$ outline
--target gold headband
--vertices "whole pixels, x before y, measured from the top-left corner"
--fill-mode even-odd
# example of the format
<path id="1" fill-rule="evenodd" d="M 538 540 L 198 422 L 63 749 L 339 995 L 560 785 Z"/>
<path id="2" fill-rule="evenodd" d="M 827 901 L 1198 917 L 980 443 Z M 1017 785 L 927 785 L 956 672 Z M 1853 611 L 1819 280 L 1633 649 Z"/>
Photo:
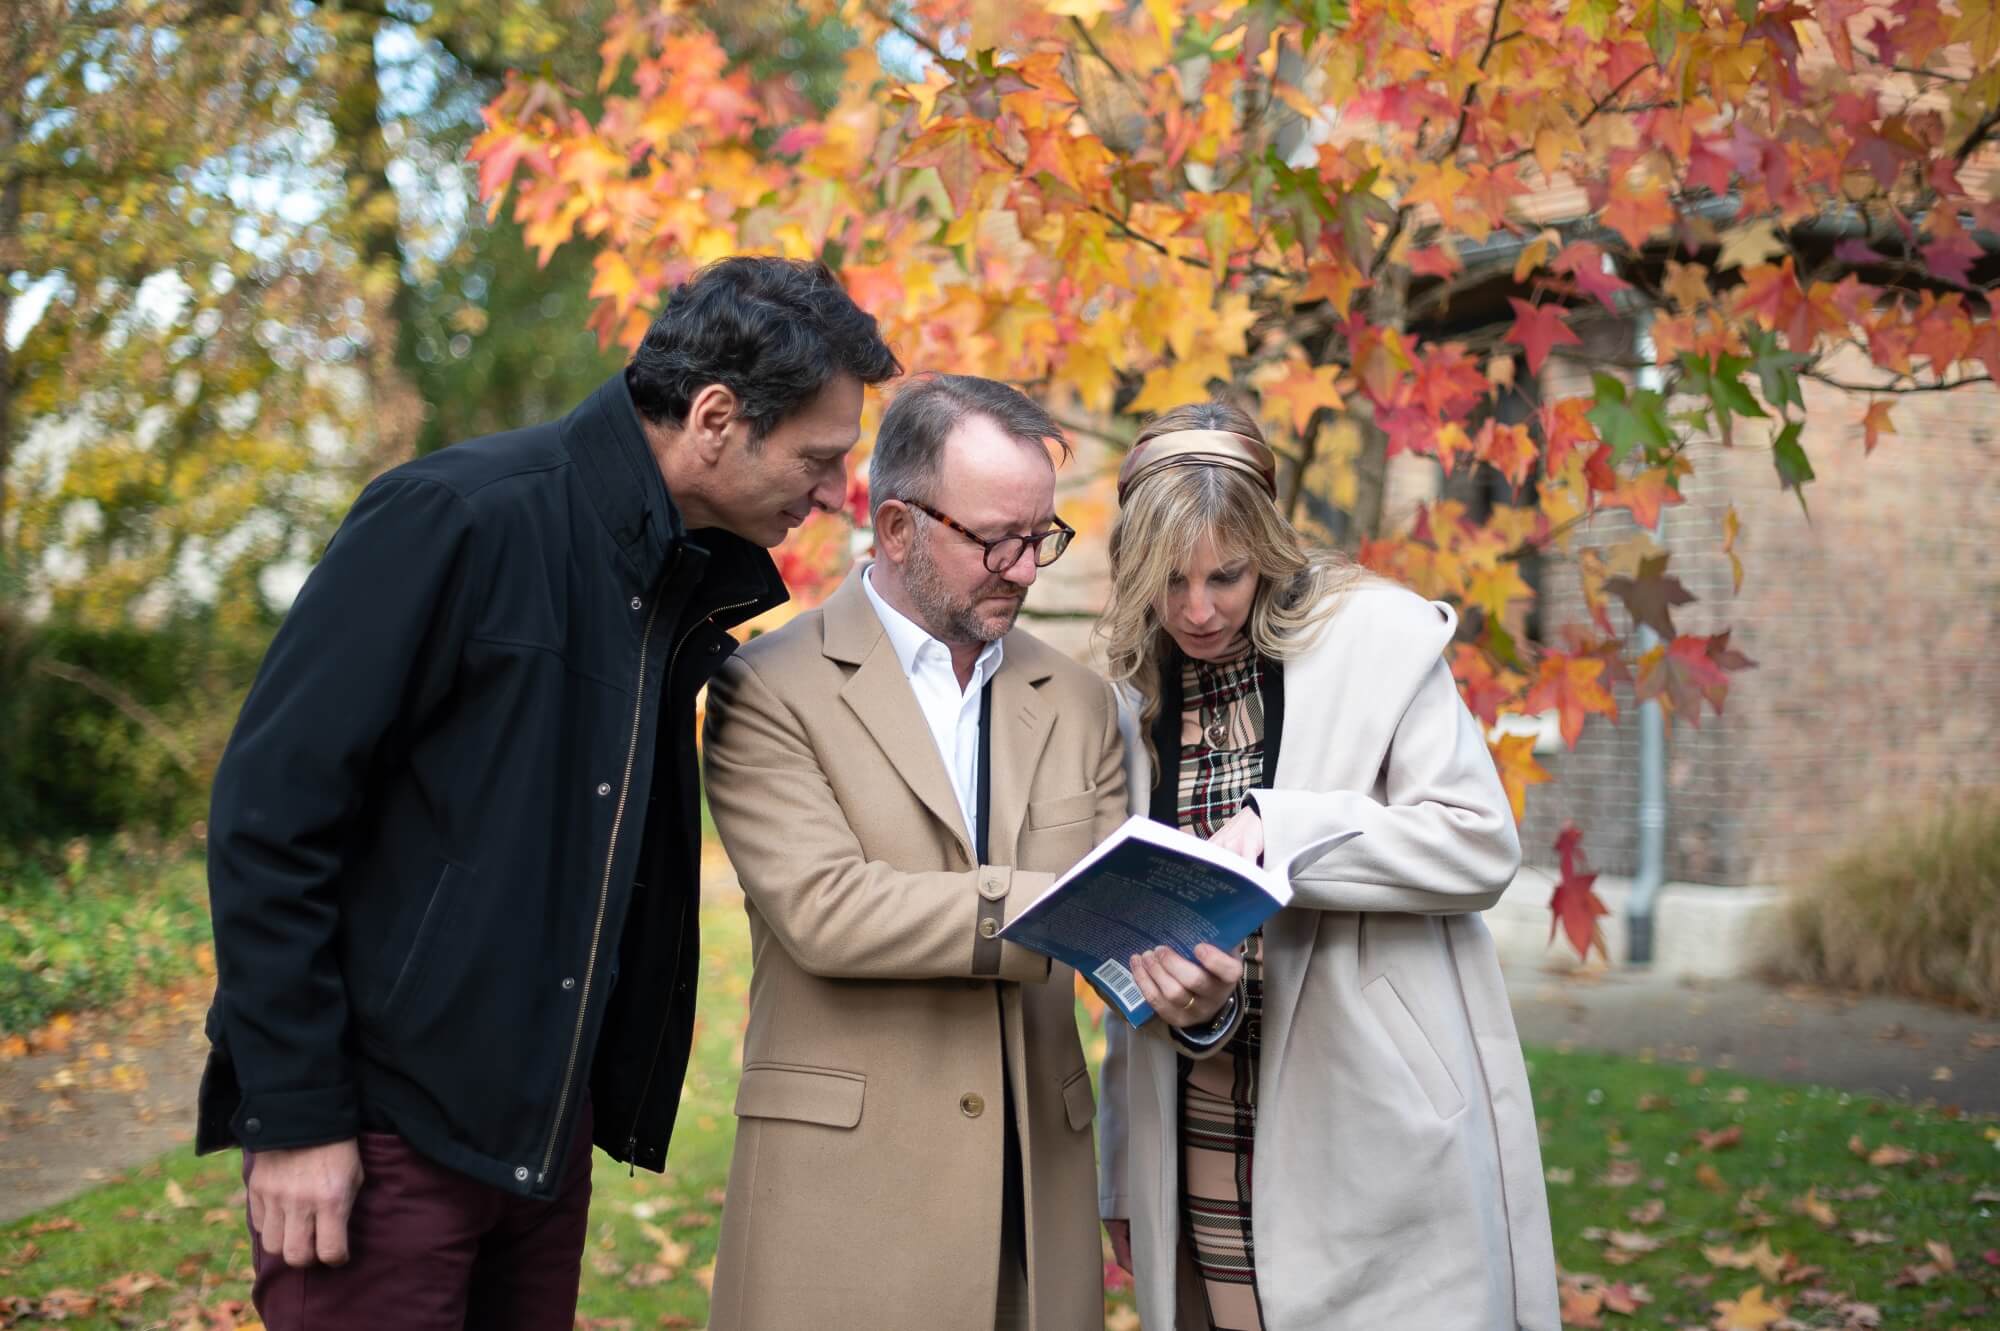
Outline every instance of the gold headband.
<path id="1" fill-rule="evenodd" d="M 1267 445 L 1246 435 L 1215 429 L 1191 429 L 1166 432 L 1141 442 L 1129 451 L 1121 466 L 1116 491 L 1121 504 L 1132 487 L 1146 477 L 1176 467 L 1198 465 L 1220 466 L 1240 472 L 1254 479 L 1269 497 L 1276 498 L 1275 455 Z"/>

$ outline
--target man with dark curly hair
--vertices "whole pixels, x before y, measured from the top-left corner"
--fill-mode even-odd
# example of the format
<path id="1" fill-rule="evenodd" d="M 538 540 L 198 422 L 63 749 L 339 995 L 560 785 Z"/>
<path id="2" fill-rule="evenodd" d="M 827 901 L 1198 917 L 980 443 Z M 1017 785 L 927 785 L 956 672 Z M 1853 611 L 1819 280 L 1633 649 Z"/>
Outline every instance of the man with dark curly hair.
<path id="1" fill-rule="evenodd" d="M 690 1048 L 696 984 L 699 824 L 693 700 L 736 644 L 727 630 L 786 597 L 768 549 L 813 512 L 841 506 L 865 388 L 901 372 L 875 325 L 822 264 L 735 257 L 699 271 L 676 289 L 629 364 L 564 419 L 458 445 L 391 470 L 362 492 L 275 637 L 215 778 L 209 872 L 219 974 L 196 1147 L 243 1147 L 259 1312 L 274 1331 L 306 1326 L 563 1328 L 573 1323 L 589 1198 L 590 1146 L 654 1171 L 663 1168 Z"/>

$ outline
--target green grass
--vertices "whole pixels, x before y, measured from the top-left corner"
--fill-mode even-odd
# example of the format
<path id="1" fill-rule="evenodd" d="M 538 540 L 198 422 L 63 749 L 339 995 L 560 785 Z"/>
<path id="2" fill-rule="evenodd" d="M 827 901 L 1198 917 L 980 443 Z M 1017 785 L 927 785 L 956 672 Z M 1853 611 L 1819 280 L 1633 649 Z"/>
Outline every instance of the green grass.
<path id="1" fill-rule="evenodd" d="M 2000 1189 L 2000 1129 L 1927 1110 L 1724 1074 L 1579 1052 L 1531 1051 L 1560 1261 L 1569 1273 L 1642 1285 L 1651 1299 L 1630 1315 L 1603 1314 L 1609 1327 L 1709 1326 L 1717 1303 L 1760 1285 L 1804 1326 L 1841 1326 L 1828 1310 L 1806 1306 L 1807 1289 L 1859 1299 L 1881 1308 L 1883 1328 L 1989 1326 L 2000 1313 L 2000 1271 L 1981 1255 L 2000 1244 L 2000 1204 L 1973 1199 L 1981 1189 Z M 701 1278 L 713 1260 L 733 1123 L 731 1112 L 747 988 L 747 936 L 741 910 L 720 906 L 704 912 L 705 985 L 694 1060 L 667 1176 L 628 1173 L 599 1157 L 580 1313 L 585 1319 L 644 1328 L 704 1325 L 707 1296 Z M 195 1304 L 211 1308 L 245 1298 L 248 1258 L 234 1154 L 197 1161 L 182 1152 L 115 1179 L 68 1204 L 0 1231 L 0 1325 L 7 1324 L 5 1294 L 36 1299 L 63 1287 L 101 1296 L 97 1310 L 69 1323 L 82 1328 L 153 1324 Z M 1795 1285 L 1710 1263 L 1702 1248 L 1754 1251 L 1759 1241 L 1820 1273 Z M 1917 1286 L 1891 1288 L 1900 1271 L 1933 1262 L 1925 1241 L 1949 1243 L 1958 1269 Z M 133 1272 L 158 1276 L 173 1286 L 144 1292 L 114 1313 L 103 1290 Z M 1856 1135 L 1869 1151 L 1890 1144 L 1914 1153 L 1907 1163 L 1876 1165 L 1849 1150 Z M 1791 1208 L 1809 1194 L 1835 1212 L 1830 1230 Z M 1704 1150 L 1697 1133 L 1741 1132 L 1735 1144 Z M 1857 1229 L 1889 1236 L 1885 1243 L 1858 1248 L 1846 1236 Z M 1621 1267 L 1606 1252 L 1656 1243 Z M 33 1232 L 53 1220 L 75 1227 Z"/>
<path id="2" fill-rule="evenodd" d="M 210 942 L 203 861 L 175 855 L 147 855 L 127 849 L 78 842 L 56 868 L 32 861 L 0 869 L 0 1040 L 33 1032 L 59 1013 L 106 1008 L 142 989 L 192 977 L 200 971 L 199 957 Z"/>

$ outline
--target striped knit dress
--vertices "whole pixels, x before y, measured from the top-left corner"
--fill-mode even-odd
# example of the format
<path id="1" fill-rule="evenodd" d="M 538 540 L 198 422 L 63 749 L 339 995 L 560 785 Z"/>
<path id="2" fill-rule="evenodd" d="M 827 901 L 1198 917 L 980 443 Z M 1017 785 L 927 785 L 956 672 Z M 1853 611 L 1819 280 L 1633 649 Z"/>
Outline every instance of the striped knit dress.
<path id="1" fill-rule="evenodd" d="M 1251 1173 L 1261 1015 L 1261 933 L 1253 934 L 1245 945 L 1245 1014 L 1225 1050 L 1203 1060 L 1181 1058 L 1182 1223 L 1206 1297 L 1211 1331 L 1261 1331 L 1263 1323 L 1254 1280 Z M 1241 655 L 1222 662 L 1187 661 L 1183 664 L 1181 750 L 1176 809 L 1180 828 L 1206 839 L 1240 807 L 1244 795 L 1258 784 L 1263 771 L 1264 721 L 1260 656 L 1247 648 Z"/>

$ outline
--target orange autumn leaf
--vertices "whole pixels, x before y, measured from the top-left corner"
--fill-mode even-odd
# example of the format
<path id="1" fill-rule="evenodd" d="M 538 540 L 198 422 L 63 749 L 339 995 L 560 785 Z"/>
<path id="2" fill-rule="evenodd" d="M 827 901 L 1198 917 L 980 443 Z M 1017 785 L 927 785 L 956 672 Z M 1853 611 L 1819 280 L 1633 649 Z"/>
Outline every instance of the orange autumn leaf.
<path id="1" fill-rule="evenodd" d="M 1496 767 L 1517 822 L 1525 816 L 1526 795 L 1529 787 L 1551 781 L 1551 776 L 1534 757 L 1534 740 L 1531 735 L 1507 734 L 1489 742 Z"/>
<path id="2" fill-rule="evenodd" d="M 1765 1299 L 1763 1284 L 1752 1286 L 1737 1298 L 1720 1300 L 1715 1303 L 1716 1317 L 1710 1324 L 1714 1331 L 1765 1331 L 1785 1316 L 1786 1304 L 1782 1301 L 1773 1303 Z"/>
<path id="3" fill-rule="evenodd" d="M 1527 694 L 1526 705 L 1530 711 L 1554 710 L 1558 714 L 1561 734 L 1567 747 L 1574 748 L 1587 716 L 1597 714 L 1615 720 L 1618 711 L 1616 700 L 1603 685 L 1605 663 L 1598 658 L 1551 652 L 1540 662 L 1537 675 Z"/>

